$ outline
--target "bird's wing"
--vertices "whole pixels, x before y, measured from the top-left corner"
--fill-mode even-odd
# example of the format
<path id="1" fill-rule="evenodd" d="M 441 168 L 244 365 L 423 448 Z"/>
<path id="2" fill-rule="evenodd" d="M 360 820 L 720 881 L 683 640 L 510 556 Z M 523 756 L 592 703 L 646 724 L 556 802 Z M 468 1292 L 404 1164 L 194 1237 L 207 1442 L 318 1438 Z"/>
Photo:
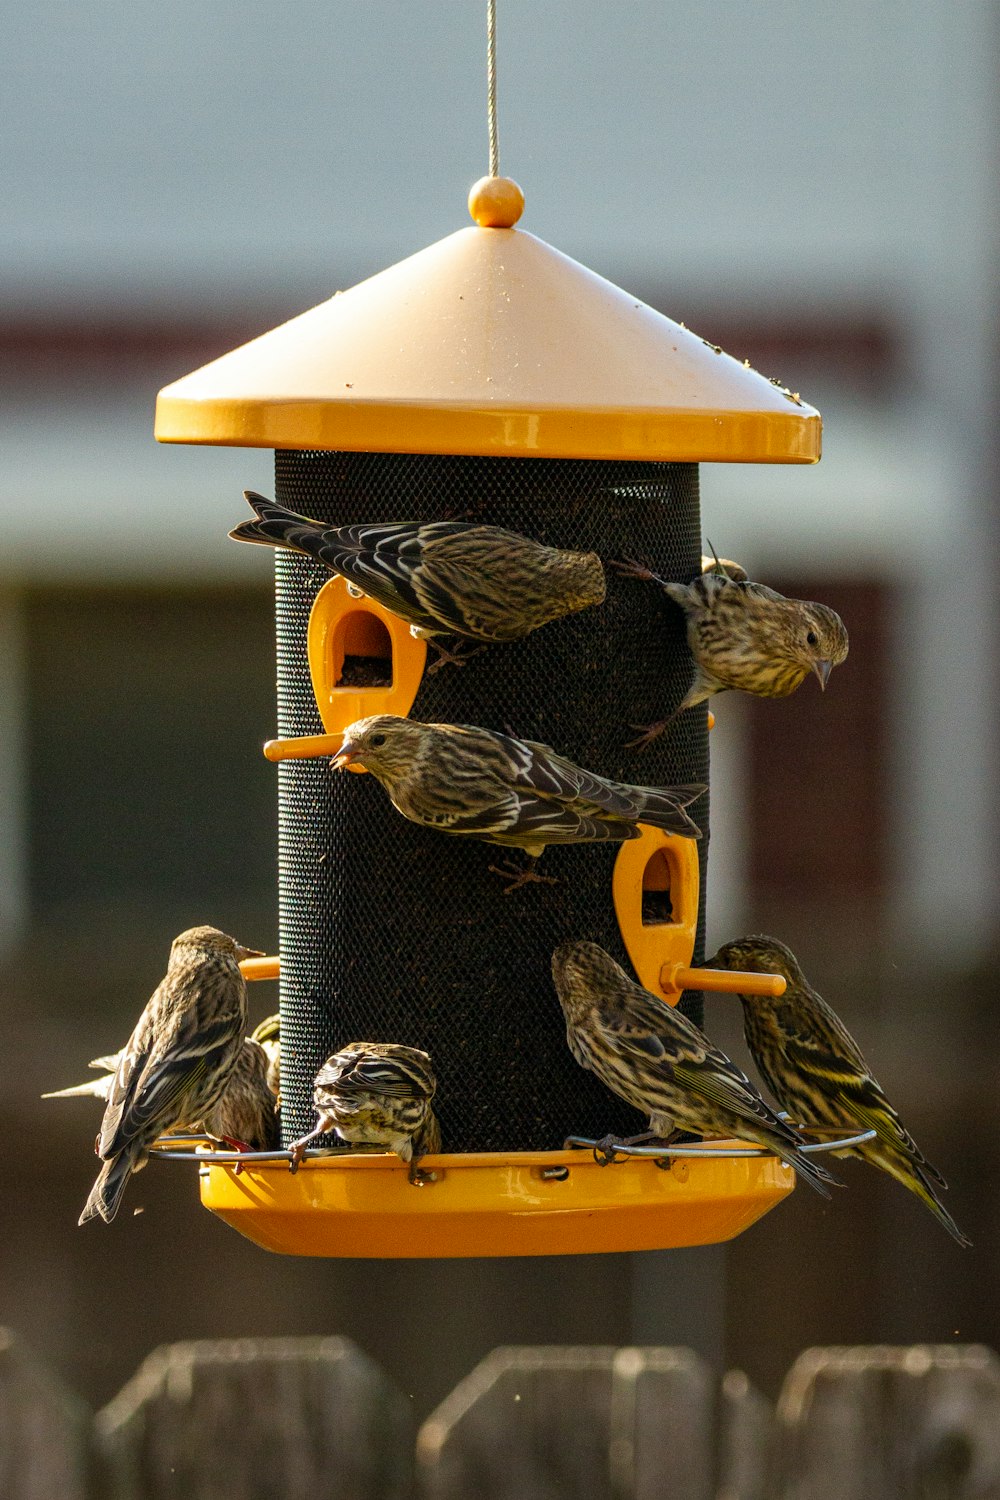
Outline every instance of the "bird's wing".
<path id="1" fill-rule="evenodd" d="M 398 522 L 352 526 L 327 533 L 317 554 L 325 564 L 340 573 L 368 596 L 414 623 L 439 627 L 450 632 L 467 633 L 459 615 L 445 588 L 426 578 L 425 556 L 428 545 L 439 538 L 456 534 L 468 529 L 463 523 L 445 522 L 425 524 Z"/>
<path id="2" fill-rule="evenodd" d="M 188 1005 L 174 991 L 171 1020 L 167 1022 L 162 996 L 166 979 L 153 997 L 125 1051 L 117 1071 L 99 1139 L 98 1153 L 105 1159 L 118 1153 L 139 1136 L 149 1137 L 177 1122 L 172 1117 L 174 1104 L 208 1072 L 218 1065 L 243 1030 L 239 1009 L 227 1007 L 216 1014 L 206 1014 L 199 985 Z"/>
<path id="3" fill-rule="evenodd" d="M 634 821 L 640 811 L 637 799 L 629 795 L 630 789 L 590 772 L 555 752 L 551 747 L 537 742 L 509 738 L 506 743 L 510 750 L 514 785 L 539 796 L 561 802 L 582 804 L 579 810 L 583 812 L 590 808 L 596 812 Z"/>
<path id="4" fill-rule="evenodd" d="M 356 1052 L 331 1058 L 316 1076 L 316 1086 L 332 1087 L 338 1095 L 348 1097 L 364 1093 L 374 1093 L 387 1097 L 410 1098 L 428 1094 L 428 1080 L 425 1068 L 417 1062 L 406 1061 L 372 1052 Z"/>

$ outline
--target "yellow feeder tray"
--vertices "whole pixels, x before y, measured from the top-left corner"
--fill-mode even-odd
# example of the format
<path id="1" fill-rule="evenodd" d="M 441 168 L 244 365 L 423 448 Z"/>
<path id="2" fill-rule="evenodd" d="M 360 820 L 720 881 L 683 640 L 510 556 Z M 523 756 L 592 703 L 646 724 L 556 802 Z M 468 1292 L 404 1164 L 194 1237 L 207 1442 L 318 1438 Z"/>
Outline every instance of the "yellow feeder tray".
<path id="1" fill-rule="evenodd" d="M 423 1158 L 421 1167 L 437 1179 L 418 1187 L 409 1183 L 406 1170 L 395 1156 L 361 1153 L 306 1160 L 294 1175 L 282 1161 L 241 1169 L 223 1164 L 200 1168 L 201 1203 L 260 1247 L 279 1253 L 329 1257 L 417 1258 L 578 1254 L 696 1246 L 729 1240 L 750 1226 L 793 1189 L 794 1172 L 771 1155 L 697 1159 L 693 1155 L 674 1159 L 668 1170 L 645 1158 L 603 1167 L 582 1151 L 442 1155 Z M 712 1142 L 715 1149 L 742 1142 Z"/>

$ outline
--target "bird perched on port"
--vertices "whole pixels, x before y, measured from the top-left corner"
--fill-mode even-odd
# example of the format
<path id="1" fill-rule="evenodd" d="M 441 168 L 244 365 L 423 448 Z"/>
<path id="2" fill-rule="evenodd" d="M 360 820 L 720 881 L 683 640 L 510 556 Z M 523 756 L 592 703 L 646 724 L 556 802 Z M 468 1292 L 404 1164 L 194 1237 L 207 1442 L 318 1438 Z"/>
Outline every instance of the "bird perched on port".
<path id="1" fill-rule="evenodd" d="M 848 635 L 840 616 L 827 605 L 787 598 L 759 582 L 733 579 L 721 562 L 687 584 L 664 580 L 637 562 L 628 561 L 614 566 L 627 576 L 654 582 L 684 611 L 688 645 L 695 663 L 695 676 L 683 700 L 670 716 L 645 728 L 633 745 L 643 747 L 659 736 L 679 714 L 724 690 L 740 690 L 766 699 L 791 695 L 811 671 L 825 690 L 832 668 L 844 662 L 848 653 Z"/>
<path id="2" fill-rule="evenodd" d="M 208 1117 L 220 1100 L 240 1056 L 247 1022 L 247 989 L 238 965 L 241 959 L 260 955 L 212 926 L 200 926 L 181 933 L 173 942 L 166 974 L 148 1002 L 123 1052 L 115 1072 L 96 1148 L 103 1165 L 80 1218 L 81 1224 L 98 1215 L 108 1222 L 114 1217 L 130 1176 L 146 1164 L 150 1147 L 162 1132 Z"/>
<path id="3" fill-rule="evenodd" d="M 191 1126 L 192 1133 L 202 1133 L 239 1151 L 259 1152 L 277 1150 L 280 1144 L 276 1092 L 269 1086 L 269 1060 L 265 1049 L 250 1037 L 246 1037 L 237 1054 L 236 1061 L 218 1102 Z"/>
<path id="4" fill-rule="evenodd" d="M 264 1049 L 268 1062 L 267 1085 L 277 1097 L 280 1086 L 280 1015 L 276 1013 L 267 1017 L 256 1026 L 250 1034 L 251 1039 Z"/>
<path id="5" fill-rule="evenodd" d="M 377 777 L 398 811 L 415 823 L 443 832 L 525 850 L 534 861 L 548 844 L 624 841 L 638 836 L 638 823 L 697 838 L 700 831 L 683 809 L 706 790 L 701 784 L 662 789 L 619 783 L 584 770 L 547 746 L 472 726 L 420 722 L 391 715 L 375 715 L 349 725 L 333 762 L 335 769 L 357 762 Z"/>
<path id="6" fill-rule="evenodd" d="M 229 534 L 233 539 L 295 550 L 312 557 L 346 579 L 351 590 L 370 597 L 409 623 L 417 637 L 458 636 L 490 644 L 514 641 L 563 616 L 604 601 L 606 587 L 603 566 L 597 555 L 552 548 L 502 528 L 456 521 L 372 523 L 335 528 L 303 517 L 250 490 L 244 492 L 258 519 L 238 525 Z"/>
<path id="7" fill-rule="evenodd" d="M 801 1151 L 803 1143 L 797 1131 L 774 1113 L 745 1074 L 687 1017 L 633 981 L 605 950 L 591 941 L 572 941 L 561 944 L 552 955 L 552 975 L 566 1021 L 568 1045 L 577 1063 L 595 1074 L 613 1093 L 649 1116 L 652 1135 L 666 1140 L 676 1129 L 709 1137 L 731 1137 L 755 1143 L 776 1154 L 822 1195 L 829 1197 L 830 1175 Z"/>
<path id="8" fill-rule="evenodd" d="M 391 1149 L 410 1167 L 409 1181 L 419 1182 L 418 1163 L 422 1156 L 441 1151 L 441 1130 L 431 1105 L 437 1085 L 429 1055 L 420 1049 L 394 1044 L 353 1042 L 328 1058 L 316 1075 L 312 1097 L 319 1118 L 316 1128 L 289 1147 L 292 1166 L 298 1165 L 308 1144 L 332 1128 L 342 1140 L 355 1145 L 379 1145 Z"/>
<path id="9" fill-rule="evenodd" d="M 758 971 L 782 975 L 787 985 L 782 997 L 741 995 L 746 1042 L 760 1075 L 778 1103 L 805 1131 L 815 1126 L 876 1131 L 876 1137 L 844 1152 L 876 1165 L 914 1193 L 962 1246 L 970 1243 L 943 1206 L 934 1188 L 947 1186 L 939 1172 L 925 1159 L 875 1078 L 858 1045 L 834 1010 L 808 983 L 794 954 L 781 942 L 769 936 L 749 936 L 725 944 L 706 965 L 713 968 Z"/>

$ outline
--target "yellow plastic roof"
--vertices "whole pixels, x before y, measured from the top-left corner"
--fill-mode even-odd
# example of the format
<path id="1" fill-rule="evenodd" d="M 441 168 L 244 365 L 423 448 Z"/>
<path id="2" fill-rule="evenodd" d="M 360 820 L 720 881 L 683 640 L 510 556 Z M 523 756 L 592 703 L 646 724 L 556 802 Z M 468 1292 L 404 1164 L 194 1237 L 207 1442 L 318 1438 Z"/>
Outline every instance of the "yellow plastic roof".
<path id="1" fill-rule="evenodd" d="M 158 396 L 155 434 L 159 441 L 241 446 L 587 458 L 810 463 L 820 457 L 821 421 L 817 410 L 539 239 L 517 228 L 468 227 L 451 235 L 170 385 Z"/>

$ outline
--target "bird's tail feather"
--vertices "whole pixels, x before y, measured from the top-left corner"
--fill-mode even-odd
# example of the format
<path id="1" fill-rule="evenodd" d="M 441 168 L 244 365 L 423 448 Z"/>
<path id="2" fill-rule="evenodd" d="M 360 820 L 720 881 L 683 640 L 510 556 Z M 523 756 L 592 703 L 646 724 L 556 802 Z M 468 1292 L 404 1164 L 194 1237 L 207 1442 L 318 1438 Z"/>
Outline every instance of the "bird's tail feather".
<path id="1" fill-rule="evenodd" d="M 107 1099 L 110 1087 L 110 1079 L 106 1076 L 92 1079 L 78 1085 L 44 1093 L 39 1097 L 46 1098 L 93 1097 Z"/>
<path id="2" fill-rule="evenodd" d="M 103 1164 L 79 1220 L 80 1225 L 99 1215 L 105 1222 L 110 1223 L 117 1213 L 124 1190 L 132 1174 L 143 1162 L 137 1163 L 127 1150 L 120 1153 Z"/>
<path id="3" fill-rule="evenodd" d="M 310 556 L 316 556 L 321 545 L 325 529 L 323 525 L 288 509 L 253 491 L 245 491 L 244 495 L 256 514 L 257 520 L 241 523 L 229 532 L 230 538 L 240 541 L 290 548 Z"/>
<path id="4" fill-rule="evenodd" d="M 964 1247 L 970 1247 L 972 1242 L 962 1232 L 941 1201 L 930 1179 L 922 1169 L 901 1156 L 871 1149 L 878 1143 L 872 1141 L 869 1148 L 861 1147 L 857 1154 L 878 1166 L 914 1194 L 929 1210 L 955 1240 Z"/>
<path id="5" fill-rule="evenodd" d="M 768 1144 L 780 1158 L 795 1170 L 799 1177 L 823 1197 L 829 1199 L 831 1196 L 829 1186 L 840 1186 L 838 1180 L 817 1162 L 797 1148 L 782 1141 L 772 1140 Z"/>
<path id="6" fill-rule="evenodd" d="M 661 830 L 693 838 L 701 838 L 701 830 L 684 809 L 698 799 L 707 789 L 704 784 L 688 784 L 665 789 L 643 788 L 643 800 L 642 811 L 638 821 Z"/>

